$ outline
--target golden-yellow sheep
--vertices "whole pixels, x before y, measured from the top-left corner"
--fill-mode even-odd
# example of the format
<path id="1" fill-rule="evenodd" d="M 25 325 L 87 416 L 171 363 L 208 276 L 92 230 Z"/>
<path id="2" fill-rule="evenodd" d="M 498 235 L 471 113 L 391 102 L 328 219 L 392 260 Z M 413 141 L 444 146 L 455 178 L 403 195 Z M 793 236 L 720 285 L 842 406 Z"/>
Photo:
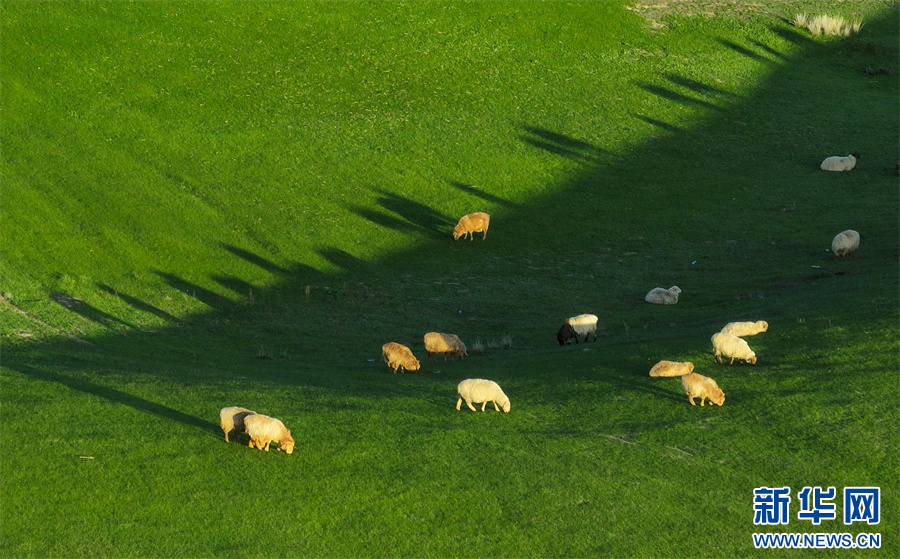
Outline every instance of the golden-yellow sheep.
<path id="1" fill-rule="evenodd" d="M 758 321 L 754 322 L 731 322 L 722 328 L 721 332 L 731 334 L 738 337 L 751 336 L 761 333 L 766 332 L 768 328 L 768 323 L 765 321 Z"/>
<path id="2" fill-rule="evenodd" d="M 384 359 L 388 366 L 392 369 L 395 374 L 400 369 L 404 369 L 411 372 L 417 372 L 420 368 L 420 364 L 409 348 L 401 344 L 394 342 L 389 342 L 382 346 Z"/>
<path id="3" fill-rule="evenodd" d="M 690 362 L 676 362 L 664 360 L 654 365 L 649 372 L 649 376 L 654 377 L 681 377 L 693 372 L 695 366 Z"/>
<path id="4" fill-rule="evenodd" d="M 434 332 L 429 332 L 424 335 L 424 340 L 425 348 L 428 353 L 428 358 L 431 359 L 434 354 L 444 354 L 446 360 L 447 355 L 455 355 L 460 358 L 467 356 L 467 350 L 465 345 L 457 335 Z"/>
<path id="5" fill-rule="evenodd" d="M 461 236 L 465 238 L 467 236 L 474 240 L 473 232 L 483 232 L 483 240 L 485 240 L 490 221 L 490 217 L 487 213 L 479 212 L 468 214 L 463 216 L 459 221 L 453 232 L 454 239 L 458 240 Z"/>
<path id="6" fill-rule="evenodd" d="M 220 424 L 225 436 L 226 442 L 229 442 L 229 432 L 234 431 L 236 435 L 241 432 L 245 431 L 244 419 L 248 416 L 257 413 L 240 407 L 225 407 L 220 412 Z"/>
<path id="7" fill-rule="evenodd" d="M 690 373 L 682 377 L 682 385 L 689 398 L 691 405 L 696 405 L 694 400 L 695 396 L 701 399 L 701 406 L 704 406 L 704 400 L 709 399 L 710 403 L 722 406 L 725 399 L 725 395 L 714 380 L 708 377 L 695 373 Z"/>
<path id="8" fill-rule="evenodd" d="M 245 417 L 244 422 L 245 427 L 250 439 L 248 446 L 268 451 L 271 442 L 276 442 L 279 446 L 279 450 L 282 450 L 289 454 L 293 452 L 295 442 L 290 432 L 281 421 L 275 418 L 260 414 L 255 414 Z"/>

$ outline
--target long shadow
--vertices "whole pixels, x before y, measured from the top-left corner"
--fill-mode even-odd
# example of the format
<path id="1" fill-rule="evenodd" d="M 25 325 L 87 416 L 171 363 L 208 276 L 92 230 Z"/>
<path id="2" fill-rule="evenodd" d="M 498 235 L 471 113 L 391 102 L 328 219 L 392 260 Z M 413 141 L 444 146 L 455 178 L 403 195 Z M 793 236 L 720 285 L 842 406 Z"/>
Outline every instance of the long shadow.
<path id="1" fill-rule="evenodd" d="M 221 309 L 227 306 L 230 302 L 228 299 L 212 291 L 182 279 L 171 273 L 156 270 L 155 273 L 162 278 L 171 287 L 201 302 L 214 309 Z"/>
<path id="2" fill-rule="evenodd" d="M 227 243 L 220 243 L 220 246 L 229 252 L 248 262 L 257 266 L 262 269 L 274 274 L 283 275 L 289 275 L 290 271 L 258 255 L 244 249 L 239 248 Z"/>
<path id="3" fill-rule="evenodd" d="M 380 211 L 376 209 L 349 204 L 344 205 L 347 209 L 376 224 L 384 227 L 405 233 L 419 233 L 433 238 L 444 237 L 452 228 L 456 222 L 447 216 L 421 203 L 400 195 L 380 189 L 374 189 L 380 195 L 375 202 L 386 211 Z"/>
<path id="4" fill-rule="evenodd" d="M 588 142 L 576 139 L 564 134 L 548 130 L 544 128 L 525 124 L 521 126 L 525 133 L 521 137 L 522 141 L 532 146 L 569 159 L 595 165 L 601 163 L 605 157 L 614 157 L 613 153 L 598 147 Z"/>
<path id="5" fill-rule="evenodd" d="M 8 366 L 10 369 L 38 380 L 55 383 L 80 392 L 130 407 L 134 409 L 160 418 L 169 421 L 174 421 L 215 435 L 220 429 L 218 425 L 172 408 L 128 393 L 83 379 L 71 377 L 27 365 Z"/>
<path id="6" fill-rule="evenodd" d="M 665 99 L 686 105 L 698 106 L 708 110 L 720 112 L 725 111 L 722 107 L 704 100 L 682 94 L 667 88 L 647 83 L 637 83 L 636 85 L 642 89 Z"/>
<path id="7" fill-rule="evenodd" d="M 516 208 L 518 204 L 485 191 L 485 190 L 478 185 L 468 184 L 460 182 L 447 180 L 448 184 L 461 191 L 469 195 L 471 195 L 496 205 L 508 208 Z"/>
<path id="8" fill-rule="evenodd" d="M 103 311 L 102 311 L 83 301 L 64 294 L 55 294 L 50 297 L 61 306 L 101 326 L 122 331 L 134 329 L 133 325 Z"/>
<path id="9" fill-rule="evenodd" d="M 724 46 L 744 56 L 759 62 L 762 62 L 770 65 L 774 65 L 778 62 L 749 49 L 724 38 L 718 38 L 717 41 Z"/>
<path id="10" fill-rule="evenodd" d="M 123 293 L 103 283 L 97 283 L 98 288 L 107 293 L 117 297 L 134 308 L 140 311 L 152 314 L 164 320 L 172 322 L 177 322 L 178 318 L 156 307 L 129 295 Z"/>

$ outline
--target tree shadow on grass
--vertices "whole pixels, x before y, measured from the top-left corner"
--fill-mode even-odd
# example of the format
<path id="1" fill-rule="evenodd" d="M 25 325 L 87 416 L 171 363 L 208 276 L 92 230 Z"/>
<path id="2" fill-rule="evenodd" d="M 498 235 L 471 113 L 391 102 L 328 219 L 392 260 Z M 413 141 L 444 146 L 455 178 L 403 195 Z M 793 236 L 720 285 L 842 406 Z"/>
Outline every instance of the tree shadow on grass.
<path id="1" fill-rule="evenodd" d="M 61 306 L 101 326 L 122 332 L 127 330 L 134 329 L 133 325 L 94 307 L 77 298 L 65 294 L 57 293 L 51 295 L 51 298 Z"/>
<path id="2" fill-rule="evenodd" d="M 442 237 L 456 223 L 447 216 L 421 203 L 400 195 L 380 189 L 374 189 L 379 195 L 376 202 L 384 211 L 379 211 L 374 209 L 351 205 L 345 206 L 351 211 L 378 225 L 404 233 L 422 233 L 433 238 Z"/>
<path id="3" fill-rule="evenodd" d="M 177 322 L 178 318 L 156 307 L 129 295 L 123 293 L 103 283 L 97 283 L 97 286 L 103 291 L 109 294 L 117 297 L 134 308 L 140 311 L 157 316 L 157 317 L 170 322 Z"/>
<path id="4" fill-rule="evenodd" d="M 59 384 L 68 388 L 112 402 L 124 405 L 145 413 L 157 416 L 166 420 L 179 422 L 187 426 L 196 428 L 211 434 L 216 434 L 219 429 L 218 425 L 161 404 L 112 388 L 83 379 L 71 377 L 28 365 L 20 365 L 9 369 L 34 379 Z"/>

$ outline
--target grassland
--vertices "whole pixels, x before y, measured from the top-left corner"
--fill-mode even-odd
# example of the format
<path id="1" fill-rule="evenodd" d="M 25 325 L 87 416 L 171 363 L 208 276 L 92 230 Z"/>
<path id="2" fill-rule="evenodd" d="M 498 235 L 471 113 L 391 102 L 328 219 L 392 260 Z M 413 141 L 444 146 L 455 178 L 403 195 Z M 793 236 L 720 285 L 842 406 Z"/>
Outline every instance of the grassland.
<path id="1" fill-rule="evenodd" d="M 0 3 L 2 328 L 0 554 L 4 557 L 722 557 L 771 555 L 752 548 L 751 532 L 880 532 L 881 549 L 779 551 L 780 556 L 891 557 L 900 552 L 898 320 L 898 15 L 896 2 L 646 3 L 636 7 L 616 2 L 5 2 Z M 883 519 L 878 526 L 797 520 L 764 530 L 753 525 L 753 489 L 762 486 L 881 486 Z M 225 405 L 242 405 L 282 418 L 298 441 L 293 456 L 225 444 L 215 418 Z M 427 361 L 417 375 L 391 375 L 379 358 L 382 343 L 398 340 L 424 358 L 421 335 L 433 329 L 501 345 L 461 361 Z M 714 365 L 708 339 L 727 321 L 763 318 L 771 329 L 750 341 L 760 358 L 756 367 Z M 725 390 L 722 408 L 690 407 L 676 380 L 650 379 L 646 371 L 660 359 L 691 360 Z M 469 376 L 495 379 L 512 399 L 511 414 L 456 412 L 455 384 Z M 789 22 L 800 11 L 862 18 L 864 27 L 850 38 L 809 37 Z M 563 318 L 585 311 L 600 315 L 601 338 L 594 344 L 559 347 L 553 337 Z M 493 225 L 485 241 L 453 242 L 449 233 L 460 214 L 491 212 Z M 827 252 L 832 236 L 847 227 L 861 231 L 861 251 L 844 261 Z M 817 166 L 825 155 L 863 153 L 852 173 L 823 173 Z M 659 308 L 641 301 L 651 287 L 683 288 L 679 305 Z"/>

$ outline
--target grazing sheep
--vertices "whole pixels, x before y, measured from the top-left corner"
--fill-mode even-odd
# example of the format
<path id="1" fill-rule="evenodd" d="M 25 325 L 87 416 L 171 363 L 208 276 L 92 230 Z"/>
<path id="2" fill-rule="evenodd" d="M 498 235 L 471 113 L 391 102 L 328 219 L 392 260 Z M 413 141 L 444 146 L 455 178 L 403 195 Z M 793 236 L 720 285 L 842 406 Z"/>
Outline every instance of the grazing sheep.
<path id="1" fill-rule="evenodd" d="M 835 255 L 842 258 L 857 250 L 859 246 L 860 237 L 858 232 L 854 230 L 846 230 L 836 235 L 832 242 L 831 249 Z"/>
<path id="2" fill-rule="evenodd" d="M 653 289 L 646 295 L 645 300 L 646 302 L 655 304 L 670 305 L 677 304 L 681 289 L 677 286 L 673 286 L 667 290 L 659 287 Z"/>
<path id="3" fill-rule="evenodd" d="M 564 345 L 564 344 L 574 338 L 577 344 L 578 343 L 577 334 L 574 327 L 566 320 L 559 330 L 557 334 L 557 339 L 560 345 Z"/>
<path id="4" fill-rule="evenodd" d="M 725 398 L 723 391 L 719 388 L 714 380 L 708 377 L 695 373 L 691 373 L 682 377 L 682 384 L 683 388 L 687 394 L 691 405 L 695 405 L 694 397 L 701 397 L 701 406 L 704 406 L 704 400 L 708 398 L 711 404 L 715 404 L 719 406 L 723 405 Z"/>
<path id="5" fill-rule="evenodd" d="M 757 321 L 755 322 L 731 322 L 722 328 L 721 332 L 731 334 L 738 337 L 750 336 L 767 331 L 768 327 L 768 323 L 765 321 Z"/>
<path id="6" fill-rule="evenodd" d="M 228 434 L 233 430 L 237 434 L 245 431 L 244 419 L 248 416 L 257 413 L 240 407 L 225 407 L 220 412 L 220 423 L 221 427 L 224 432 L 226 442 L 229 442 Z"/>
<path id="7" fill-rule="evenodd" d="M 566 322 L 571 325 L 576 333 L 575 341 L 578 342 L 577 334 L 585 336 L 585 344 L 587 341 L 588 337 L 592 335 L 595 342 L 597 338 L 596 335 L 598 316 L 591 314 L 581 314 L 567 319 Z"/>
<path id="8" fill-rule="evenodd" d="M 420 364 L 409 348 L 401 344 L 393 342 L 389 342 L 382 346 L 384 359 L 388 366 L 392 369 L 395 374 L 400 369 L 404 369 L 411 372 L 417 372 L 420 368 Z"/>
<path id="9" fill-rule="evenodd" d="M 500 411 L 498 407 L 498 402 L 506 414 L 510 411 L 510 401 L 497 383 L 489 380 L 481 379 L 468 379 L 458 383 L 458 392 L 460 396 L 456 405 L 456 409 L 460 410 L 462 401 L 465 400 L 468 407 L 473 411 L 477 411 L 471 403 L 482 403 L 481 411 L 484 412 L 486 404 L 489 402 L 493 403 L 496 411 Z"/>
<path id="10" fill-rule="evenodd" d="M 248 415 L 244 420 L 244 424 L 247 432 L 250 437 L 249 447 L 255 447 L 261 450 L 268 451 L 271 442 L 275 442 L 279 444 L 279 450 L 283 450 L 288 454 L 292 454 L 294 447 L 294 440 L 291 435 L 291 433 L 280 420 L 261 414 Z"/>
<path id="11" fill-rule="evenodd" d="M 487 213 L 479 212 L 470 214 L 464 215 L 459 221 L 457 225 L 454 229 L 453 235 L 455 240 L 461 237 L 469 236 L 471 240 L 474 240 L 473 232 L 483 232 L 483 241 L 486 237 L 490 221 L 490 217 Z"/>
<path id="12" fill-rule="evenodd" d="M 425 348 L 428 352 L 428 358 L 431 359 L 434 354 L 444 354 L 445 361 L 447 354 L 455 355 L 461 358 L 467 356 L 467 350 L 465 345 L 457 335 L 434 332 L 430 332 L 424 335 Z"/>
<path id="13" fill-rule="evenodd" d="M 757 359 L 755 353 L 751 350 L 747 342 L 740 338 L 731 334 L 719 332 L 715 334 L 711 337 L 715 358 L 717 363 L 722 363 L 721 356 L 723 355 L 731 357 L 730 364 L 733 364 L 735 359 L 743 360 L 755 366 Z"/>
<path id="14" fill-rule="evenodd" d="M 857 153 L 852 153 L 847 156 L 832 156 L 825 159 L 820 166 L 821 169 L 827 171 L 848 171 L 854 168 L 857 160 L 862 156 Z"/>
<path id="15" fill-rule="evenodd" d="M 692 373 L 694 366 L 692 362 L 676 362 L 663 360 L 652 367 L 649 373 L 649 376 L 654 377 L 680 377 Z"/>

